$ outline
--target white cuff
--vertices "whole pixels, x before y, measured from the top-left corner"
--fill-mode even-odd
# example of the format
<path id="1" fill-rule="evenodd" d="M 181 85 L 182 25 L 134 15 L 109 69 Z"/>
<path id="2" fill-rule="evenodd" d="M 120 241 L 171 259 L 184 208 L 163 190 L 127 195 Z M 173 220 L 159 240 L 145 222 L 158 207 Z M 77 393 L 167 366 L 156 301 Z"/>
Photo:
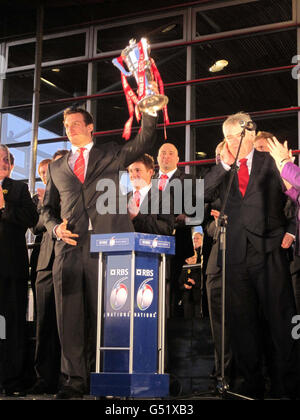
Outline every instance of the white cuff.
<path id="1" fill-rule="evenodd" d="M 229 171 L 231 169 L 230 165 L 227 164 L 221 160 L 221 163 L 223 167 L 226 171 Z"/>

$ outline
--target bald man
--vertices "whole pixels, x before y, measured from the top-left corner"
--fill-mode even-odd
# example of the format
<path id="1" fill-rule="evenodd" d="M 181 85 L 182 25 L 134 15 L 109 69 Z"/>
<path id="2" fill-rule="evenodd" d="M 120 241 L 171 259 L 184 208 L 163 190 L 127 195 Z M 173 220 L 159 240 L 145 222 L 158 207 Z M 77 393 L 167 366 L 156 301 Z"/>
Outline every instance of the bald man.
<path id="1" fill-rule="evenodd" d="M 182 214 L 175 214 L 176 220 L 175 229 L 176 227 L 175 240 L 176 253 L 171 262 L 171 271 L 170 275 L 171 281 L 170 287 L 171 301 L 171 316 L 180 315 L 178 303 L 181 299 L 181 295 L 182 293 L 179 288 L 179 278 L 182 267 L 185 263 L 185 259 L 194 255 L 191 226 L 187 226 L 185 223 L 186 216 L 183 212 Z M 159 180 L 159 187 L 162 191 L 168 188 L 168 184 L 175 179 L 181 180 L 182 188 L 184 179 L 193 179 L 193 177 L 179 170 L 177 166 L 179 161 L 178 149 L 171 143 L 165 143 L 160 147 L 157 158 L 159 168 L 159 172 L 156 176 Z M 184 209 L 184 195 L 182 192 L 182 212 Z"/>

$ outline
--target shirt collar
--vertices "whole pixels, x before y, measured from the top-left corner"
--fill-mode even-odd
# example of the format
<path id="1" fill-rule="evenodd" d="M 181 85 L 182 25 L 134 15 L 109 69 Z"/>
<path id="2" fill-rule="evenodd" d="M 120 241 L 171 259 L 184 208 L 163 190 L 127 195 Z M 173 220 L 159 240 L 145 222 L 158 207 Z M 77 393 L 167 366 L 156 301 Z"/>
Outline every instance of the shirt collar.
<path id="1" fill-rule="evenodd" d="M 175 169 L 171 171 L 166 173 L 167 174 L 163 174 L 161 170 L 159 170 L 159 177 L 161 177 L 161 175 L 167 175 L 169 179 L 172 177 L 175 172 L 176 172 L 177 168 L 175 168 Z"/>
<path id="2" fill-rule="evenodd" d="M 75 154 L 79 148 L 80 149 L 82 147 L 83 147 L 89 151 L 90 153 L 91 148 L 92 148 L 94 144 L 91 140 L 91 142 L 85 145 L 80 147 L 72 145 L 71 149 L 73 154 Z"/>
<path id="3" fill-rule="evenodd" d="M 139 190 L 141 197 L 147 196 L 146 195 L 151 188 L 152 187 L 152 183 L 148 184 L 150 185 L 147 185 Z M 134 187 L 133 189 L 133 194 L 137 191 Z"/>
<path id="4" fill-rule="evenodd" d="M 247 166 L 250 167 L 252 166 L 252 162 L 254 153 L 254 147 L 249 154 L 245 157 L 247 160 Z M 238 166 L 240 165 L 239 161 L 237 162 Z"/>

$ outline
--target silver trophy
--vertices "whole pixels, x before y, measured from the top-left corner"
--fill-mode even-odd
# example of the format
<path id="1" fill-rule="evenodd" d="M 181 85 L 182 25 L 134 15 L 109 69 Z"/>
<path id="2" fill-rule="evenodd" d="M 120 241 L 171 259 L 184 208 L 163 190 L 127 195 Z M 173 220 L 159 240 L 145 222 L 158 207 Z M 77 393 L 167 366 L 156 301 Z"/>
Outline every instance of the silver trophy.
<path id="1" fill-rule="evenodd" d="M 168 102 L 168 97 L 164 95 L 155 93 L 150 86 L 150 82 L 154 81 L 154 76 L 153 74 L 151 60 L 149 56 L 150 50 L 150 46 L 146 38 L 142 38 L 141 42 L 144 54 L 145 80 L 145 96 L 137 102 L 138 107 L 141 112 L 147 111 L 154 112 L 163 109 Z M 138 83 L 138 70 L 140 54 L 139 48 L 135 39 L 131 39 L 128 46 L 122 51 L 121 55 L 129 71 L 126 71 L 124 67 L 115 58 L 112 63 L 127 77 L 133 75 Z"/>

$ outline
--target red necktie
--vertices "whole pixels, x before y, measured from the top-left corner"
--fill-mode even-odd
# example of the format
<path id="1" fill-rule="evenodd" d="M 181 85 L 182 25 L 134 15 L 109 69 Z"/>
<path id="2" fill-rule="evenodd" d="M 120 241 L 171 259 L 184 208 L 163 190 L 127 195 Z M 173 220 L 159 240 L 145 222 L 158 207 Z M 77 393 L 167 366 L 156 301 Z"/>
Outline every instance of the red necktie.
<path id="1" fill-rule="evenodd" d="M 163 174 L 160 177 L 159 183 L 158 186 L 159 190 L 162 191 L 164 190 L 168 179 L 168 176 Z"/>
<path id="2" fill-rule="evenodd" d="M 74 167 L 74 172 L 76 176 L 77 176 L 81 183 L 84 183 L 85 164 L 84 154 L 83 156 L 83 154 L 86 149 L 84 148 L 80 148 L 78 149 L 79 153 L 79 156 L 76 161 Z"/>
<path id="3" fill-rule="evenodd" d="M 140 207 L 140 203 L 141 195 L 140 191 L 136 190 L 133 195 L 134 197 L 135 203 L 137 208 L 139 208 Z"/>
<path id="4" fill-rule="evenodd" d="M 240 160 L 239 161 L 240 165 L 238 173 L 239 186 L 242 196 L 244 196 L 246 191 L 249 180 L 249 173 L 247 165 L 247 159 L 245 158 Z"/>

